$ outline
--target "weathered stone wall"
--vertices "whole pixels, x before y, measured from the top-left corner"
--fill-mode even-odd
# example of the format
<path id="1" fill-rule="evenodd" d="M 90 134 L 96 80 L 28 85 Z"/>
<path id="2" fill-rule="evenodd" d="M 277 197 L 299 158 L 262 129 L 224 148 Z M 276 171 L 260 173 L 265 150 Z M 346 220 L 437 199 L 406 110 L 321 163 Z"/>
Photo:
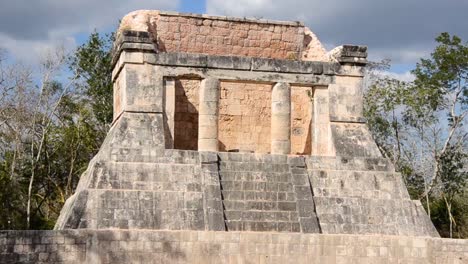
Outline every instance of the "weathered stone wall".
<path id="1" fill-rule="evenodd" d="M 128 15 L 122 20 L 121 29 L 145 30 L 152 33 L 157 49 L 162 52 L 175 52 L 198 53 L 217 55 L 229 55 L 288 59 L 301 60 L 303 47 L 311 41 L 304 43 L 304 26 L 299 22 L 284 22 L 261 20 L 241 19 L 212 16 L 163 12 L 139 11 Z"/>
<path id="2" fill-rule="evenodd" d="M 312 87 L 291 86 L 291 154 L 306 155 L 311 155 L 312 133 L 311 129 L 312 119 L 312 104 L 313 98 Z"/>
<path id="3" fill-rule="evenodd" d="M 235 150 L 262 153 L 269 153 L 271 148 L 270 132 L 271 128 L 271 92 L 272 84 L 252 83 L 228 82 L 221 82 L 220 89 L 219 118 L 218 134 L 220 151 L 226 151 Z"/>
<path id="4" fill-rule="evenodd" d="M 311 187 L 308 178 L 304 157 L 288 157 L 284 155 L 271 155 L 224 153 L 219 153 L 219 174 L 226 227 L 227 231 L 266 231 L 289 232 L 319 233 L 320 229 L 315 210 Z"/>
<path id="5" fill-rule="evenodd" d="M 174 149 L 193 150 L 197 150 L 199 107 L 199 94 L 200 80 L 192 79 L 177 79 L 175 82 L 175 103 L 174 126 Z"/>
<path id="6" fill-rule="evenodd" d="M 460 264 L 468 262 L 468 240 L 457 240 L 434 238 L 420 238 L 399 236 L 329 235 L 240 232 L 166 231 L 78 230 L 66 230 L 62 231 L 0 231 L 0 262 L 5 264 L 22 263 L 136 263 L 268 263 L 344 263 L 401 263 Z"/>
<path id="7" fill-rule="evenodd" d="M 411 200 L 399 173 L 395 173 L 393 168 L 386 159 L 380 158 L 323 157 L 316 157 L 310 156 L 307 160 L 307 167 L 313 191 L 317 215 L 323 233 L 374 234 L 408 235 L 417 236 L 438 236 L 437 231 L 419 202 Z"/>
<path id="8" fill-rule="evenodd" d="M 57 223 L 57 229 L 77 228 L 96 229 L 116 228 L 133 229 L 277 231 L 311 233 L 395 234 L 423 236 L 438 236 L 423 209 L 410 200 L 398 174 L 393 173 L 393 169 L 385 159 L 361 158 L 325 158 L 277 155 L 169 150 L 164 148 L 162 115 L 152 114 L 124 113 L 112 128 L 100 151 L 81 178 L 77 191 L 67 202 Z"/>

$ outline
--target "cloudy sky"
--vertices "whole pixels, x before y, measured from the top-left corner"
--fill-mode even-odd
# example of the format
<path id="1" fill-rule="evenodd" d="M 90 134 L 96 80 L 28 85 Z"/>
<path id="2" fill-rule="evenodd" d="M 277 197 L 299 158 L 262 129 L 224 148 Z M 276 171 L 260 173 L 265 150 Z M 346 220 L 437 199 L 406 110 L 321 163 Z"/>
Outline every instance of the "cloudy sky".
<path id="1" fill-rule="evenodd" d="M 119 20 L 128 12 L 139 9 L 157 9 L 218 15 L 242 16 L 286 20 L 301 20 L 317 34 L 328 50 L 340 44 L 364 44 L 369 46 L 370 59 L 376 60 L 387 58 L 392 59 L 393 71 L 404 76 L 420 57 L 428 56 L 435 45 L 434 38 L 440 33 L 446 31 L 468 40 L 468 0 L 308 0 L 0 0 L 0 47 L 6 50 L 13 58 L 33 63 L 44 50 L 61 44 L 71 50 L 85 41 L 90 32 L 96 29 L 100 32 L 108 32 L 115 29 Z"/>

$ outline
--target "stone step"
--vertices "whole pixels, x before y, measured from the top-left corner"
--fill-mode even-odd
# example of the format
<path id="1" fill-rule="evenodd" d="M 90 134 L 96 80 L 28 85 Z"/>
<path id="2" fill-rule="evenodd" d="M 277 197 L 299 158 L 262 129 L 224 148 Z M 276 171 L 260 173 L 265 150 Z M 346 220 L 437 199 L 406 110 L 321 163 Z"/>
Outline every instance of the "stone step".
<path id="1" fill-rule="evenodd" d="M 314 196 L 335 197 L 357 197 L 383 199 L 409 199 L 409 195 L 399 173 L 380 171 L 355 171 L 333 170 L 312 170 L 309 171 L 311 183 L 314 191 Z"/>
<path id="2" fill-rule="evenodd" d="M 225 213 L 227 221 L 265 221 L 288 222 L 298 222 L 298 212 L 282 211 L 244 211 L 226 210 Z"/>
<path id="3" fill-rule="evenodd" d="M 301 232 L 301 227 L 299 222 L 273 222 L 251 221 L 226 221 L 227 231 L 245 231 L 264 232 L 268 231 L 279 232 Z"/>
<path id="4" fill-rule="evenodd" d="M 253 200 L 267 201 L 271 200 L 282 201 L 295 201 L 296 197 L 294 190 L 287 192 L 270 191 L 258 189 L 259 190 L 227 190 L 222 190 L 223 195 L 226 200 L 232 199 L 236 197 L 240 197 L 244 200 L 248 200 L 255 201 Z"/>
<path id="5" fill-rule="evenodd" d="M 263 154 L 255 153 L 244 153 L 224 152 L 218 152 L 218 155 L 221 161 L 226 162 L 238 162 L 261 163 L 265 163 L 284 164 L 288 163 L 288 156 L 286 155 Z"/>
<path id="6" fill-rule="evenodd" d="M 182 229 L 205 230 L 203 202 L 203 193 L 199 192 L 172 192 L 150 191 L 118 190 L 96 190 L 88 189 L 86 192 L 80 192 L 85 194 L 82 199 L 75 201 L 73 212 L 73 217 L 64 219 L 62 228 L 66 229 L 70 228 L 74 229 L 79 228 L 95 229 L 108 228 L 131 229 L 163 229 L 178 230 Z"/>
<path id="7" fill-rule="evenodd" d="M 327 169 L 338 170 L 344 170 L 367 171 L 388 171 L 392 172 L 395 171 L 394 167 L 388 159 L 382 158 L 355 157 L 329 157 L 311 156 L 306 158 L 307 168 L 310 170 L 323 170 Z"/>
<path id="8" fill-rule="evenodd" d="M 291 182 L 291 173 L 287 172 L 283 172 L 279 173 L 275 172 L 247 172 L 233 171 L 229 171 L 223 170 L 225 171 L 219 171 L 219 174 L 222 181 L 263 181 L 268 182 L 266 181 L 273 182 Z"/>
<path id="9" fill-rule="evenodd" d="M 223 190 L 244 191 L 253 191 L 276 192 L 294 192 L 293 184 L 289 182 L 275 182 L 267 181 L 269 182 L 261 181 L 221 181 L 221 185 Z"/>
<path id="10" fill-rule="evenodd" d="M 167 163 L 190 164 L 200 164 L 200 152 L 188 150 L 166 149 L 155 148 L 151 147 L 142 146 L 139 148 L 132 148 L 112 147 L 109 151 L 105 151 L 102 153 L 103 159 L 116 162 L 133 162 L 156 163 Z"/>
<path id="11" fill-rule="evenodd" d="M 296 201 L 296 194 L 293 192 L 280 192 L 258 191 L 231 191 L 223 190 L 222 193 L 224 200 L 228 200 L 231 201 L 235 200 L 252 201 Z"/>
<path id="12" fill-rule="evenodd" d="M 234 200 L 223 200 L 224 209 L 227 211 L 280 211 L 297 212 L 297 205 L 296 201 L 276 201 L 278 202 L 270 201 L 256 201 Z"/>
<path id="13" fill-rule="evenodd" d="M 324 233 L 343 233 L 376 234 L 374 233 L 397 235 L 426 235 L 431 234 L 434 230 L 432 225 L 424 210 L 413 201 L 408 199 L 403 200 L 379 199 L 324 197 L 314 197 L 317 215 L 319 219 L 321 228 Z"/>
<path id="14" fill-rule="evenodd" d="M 286 163 L 279 163 L 257 162 L 230 162 L 220 161 L 219 164 L 219 171 L 240 172 L 263 172 L 285 173 L 289 172 L 290 166 Z"/>
<path id="15" fill-rule="evenodd" d="M 88 187 L 94 189 L 124 189 L 147 190 L 191 191 L 199 191 L 201 188 L 201 170 L 200 166 L 193 164 L 186 164 L 146 163 L 122 162 L 96 162 L 90 172 L 91 176 Z"/>

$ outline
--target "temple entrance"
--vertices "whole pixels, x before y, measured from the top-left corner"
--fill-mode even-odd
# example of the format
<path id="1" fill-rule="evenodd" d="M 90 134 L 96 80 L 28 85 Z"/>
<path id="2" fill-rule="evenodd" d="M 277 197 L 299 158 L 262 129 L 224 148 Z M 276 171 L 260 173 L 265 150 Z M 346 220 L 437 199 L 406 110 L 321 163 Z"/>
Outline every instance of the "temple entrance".
<path id="1" fill-rule="evenodd" d="M 269 153 L 271 145 L 270 133 L 271 131 L 271 96 L 272 84 L 261 83 L 233 82 L 221 82 L 220 87 L 219 116 L 218 127 L 219 151 L 246 152 Z"/>
<path id="2" fill-rule="evenodd" d="M 198 130 L 199 108 L 199 94 L 200 80 L 196 79 L 174 79 L 172 87 L 166 86 L 166 89 L 173 89 L 174 93 L 174 97 L 173 102 L 174 106 L 172 110 L 173 126 L 172 130 L 173 138 L 173 149 L 190 150 L 197 150 L 198 146 Z M 166 105 L 170 103 L 171 99 L 169 95 L 170 100 L 166 99 Z M 168 116 L 168 123 L 170 123 L 171 113 Z"/>
<path id="3" fill-rule="evenodd" d="M 312 130 L 311 132 L 312 120 L 312 112 L 313 100 L 312 87 L 298 86 L 291 86 L 291 154 L 304 155 L 310 155 L 312 151 L 311 150 Z"/>

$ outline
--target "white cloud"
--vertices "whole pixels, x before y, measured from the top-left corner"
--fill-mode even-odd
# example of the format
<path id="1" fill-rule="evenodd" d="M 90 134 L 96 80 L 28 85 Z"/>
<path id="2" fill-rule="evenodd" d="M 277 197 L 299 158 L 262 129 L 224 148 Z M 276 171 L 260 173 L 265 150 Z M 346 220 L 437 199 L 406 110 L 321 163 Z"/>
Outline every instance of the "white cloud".
<path id="1" fill-rule="evenodd" d="M 464 39 L 468 39 L 468 21 L 465 16 L 468 9 L 468 1 L 452 0 L 394 0 L 390 1 L 360 0 L 347 1 L 339 0 L 287 0 L 207 0 L 207 13 L 212 14 L 257 17 L 276 19 L 299 20 L 304 21 L 318 36 L 328 49 L 343 44 L 363 44 L 369 46 L 369 58 L 374 61 L 389 57 L 393 63 L 402 63 L 411 64 L 416 62 L 420 57 L 428 55 L 435 45 L 434 38 L 440 33 L 445 31 L 458 35 Z"/>
<path id="2" fill-rule="evenodd" d="M 94 30 L 111 30 L 118 25 L 118 21 L 126 14 L 137 9 L 155 9 L 174 10 L 180 5 L 180 0 L 121 0 L 117 1 L 107 0 L 27 0 L 0 0 L 0 46 L 16 57 L 26 62 L 32 63 L 37 62 L 37 57 L 46 50 L 54 47 L 62 45 L 70 49 L 76 46 L 75 35 L 80 33 L 87 34 Z"/>
<path id="3" fill-rule="evenodd" d="M 383 71 L 385 72 L 380 72 L 380 74 L 392 78 L 402 81 L 407 82 L 411 82 L 415 80 L 415 76 L 409 71 L 403 72 L 404 73 L 399 73 L 388 71 Z"/>
<path id="4" fill-rule="evenodd" d="M 1 48 L 7 51 L 9 55 L 15 58 L 15 60 L 31 65 L 37 64 L 40 60 L 43 55 L 52 49 L 61 48 L 65 48 L 65 51 L 70 52 L 77 46 L 74 38 L 70 36 L 60 36 L 51 38 L 44 40 L 17 40 L 10 37 L 4 34 L 0 33 L 0 48 Z"/>

